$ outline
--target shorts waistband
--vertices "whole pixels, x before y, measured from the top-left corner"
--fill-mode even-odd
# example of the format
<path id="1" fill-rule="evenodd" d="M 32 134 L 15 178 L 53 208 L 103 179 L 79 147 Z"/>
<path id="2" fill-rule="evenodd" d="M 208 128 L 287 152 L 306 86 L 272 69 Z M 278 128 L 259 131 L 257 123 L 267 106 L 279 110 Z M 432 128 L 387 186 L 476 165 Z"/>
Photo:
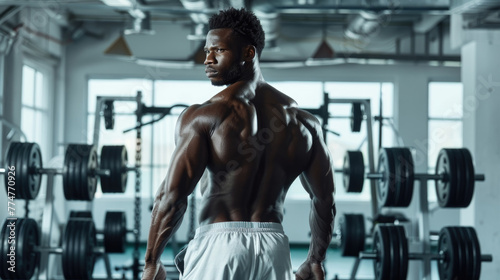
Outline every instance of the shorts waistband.
<path id="1" fill-rule="evenodd" d="M 215 223 L 201 226 L 196 229 L 196 236 L 209 233 L 220 232 L 241 232 L 246 233 L 267 232 L 284 233 L 282 225 L 278 223 L 266 222 L 218 222 L 220 223 Z"/>

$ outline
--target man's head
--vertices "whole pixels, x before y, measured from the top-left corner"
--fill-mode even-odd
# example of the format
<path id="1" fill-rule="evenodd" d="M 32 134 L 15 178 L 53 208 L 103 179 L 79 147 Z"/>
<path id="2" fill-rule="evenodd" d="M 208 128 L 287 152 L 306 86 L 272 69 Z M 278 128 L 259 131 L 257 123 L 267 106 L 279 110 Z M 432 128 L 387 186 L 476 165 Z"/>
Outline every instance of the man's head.
<path id="1" fill-rule="evenodd" d="M 241 9 L 229 8 L 229 9 L 220 11 L 219 13 L 212 16 L 209 20 L 209 30 L 217 29 L 228 28 L 233 30 L 234 39 L 243 44 L 253 45 L 256 48 L 259 59 L 265 44 L 265 34 L 259 20 L 255 15 L 255 14 L 243 8 Z"/>
<path id="2" fill-rule="evenodd" d="M 238 10 L 231 8 L 213 16 L 209 22 L 209 30 L 205 46 L 206 56 L 205 62 L 207 75 L 211 80 L 213 85 L 224 85 L 231 84 L 239 80 L 243 79 L 246 74 L 245 70 L 252 70 L 248 68 L 255 57 L 255 55 L 259 56 L 264 46 L 264 33 L 259 21 L 254 14 L 244 9 Z"/>

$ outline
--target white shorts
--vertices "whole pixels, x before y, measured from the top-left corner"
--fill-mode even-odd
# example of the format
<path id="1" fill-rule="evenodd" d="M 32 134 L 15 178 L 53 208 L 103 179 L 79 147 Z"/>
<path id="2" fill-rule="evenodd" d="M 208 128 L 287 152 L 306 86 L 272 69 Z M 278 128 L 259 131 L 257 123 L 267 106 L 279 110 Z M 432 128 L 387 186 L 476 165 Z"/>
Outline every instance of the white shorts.
<path id="1" fill-rule="evenodd" d="M 175 261 L 177 267 L 181 273 L 180 280 L 201 280 L 205 279 L 216 280 L 291 280 L 293 275 L 291 264 L 289 243 L 287 237 L 284 233 L 281 224 L 275 223 L 243 222 L 225 222 L 206 225 L 197 229 L 194 239 L 189 242 L 187 249 L 183 250 L 176 256 Z"/>

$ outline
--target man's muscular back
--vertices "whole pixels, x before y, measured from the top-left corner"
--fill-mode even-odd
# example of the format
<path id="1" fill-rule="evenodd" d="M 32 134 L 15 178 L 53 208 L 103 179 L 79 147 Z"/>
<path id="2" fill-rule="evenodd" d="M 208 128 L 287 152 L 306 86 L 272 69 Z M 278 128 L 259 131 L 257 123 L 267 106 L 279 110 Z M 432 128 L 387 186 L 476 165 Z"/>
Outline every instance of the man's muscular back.
<path id="1" fill-rule="evenodd" d="M 202 105 L 196 105 L 188 109 L 181 118 L 181 123 L 199 122 L 203 125 L 195 126 L 193 133 L 207 134 L 204 138 L 208 147 L 207 170 L 208 179 L 201 189 L 203 198 L 200 216 L 200 222 L 205 223 L 232 221 L 281 222 L 283 217 L 283 202 L 290 184 L 308 167 L 315 139 L 320 136 L 317 120 L 311 115 L 295 107 L 295 101 L 263 82 L 254 91 L 240 85 L 230 86 Z"/>

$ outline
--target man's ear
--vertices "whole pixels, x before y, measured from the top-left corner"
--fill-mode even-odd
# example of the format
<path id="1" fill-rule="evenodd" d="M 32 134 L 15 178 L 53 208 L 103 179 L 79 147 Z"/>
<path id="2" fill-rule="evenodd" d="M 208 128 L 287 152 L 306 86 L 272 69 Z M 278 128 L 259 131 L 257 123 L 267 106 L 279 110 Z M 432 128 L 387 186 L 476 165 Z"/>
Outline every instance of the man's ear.
<path id="1" fill-rule="evenodd" d="M 256 50 L 255 46 L 251 45 L 247 45 L 244 49 L 244 53 L 243 58 L 245 61 L 252 61 L 256 56 Z"/>

